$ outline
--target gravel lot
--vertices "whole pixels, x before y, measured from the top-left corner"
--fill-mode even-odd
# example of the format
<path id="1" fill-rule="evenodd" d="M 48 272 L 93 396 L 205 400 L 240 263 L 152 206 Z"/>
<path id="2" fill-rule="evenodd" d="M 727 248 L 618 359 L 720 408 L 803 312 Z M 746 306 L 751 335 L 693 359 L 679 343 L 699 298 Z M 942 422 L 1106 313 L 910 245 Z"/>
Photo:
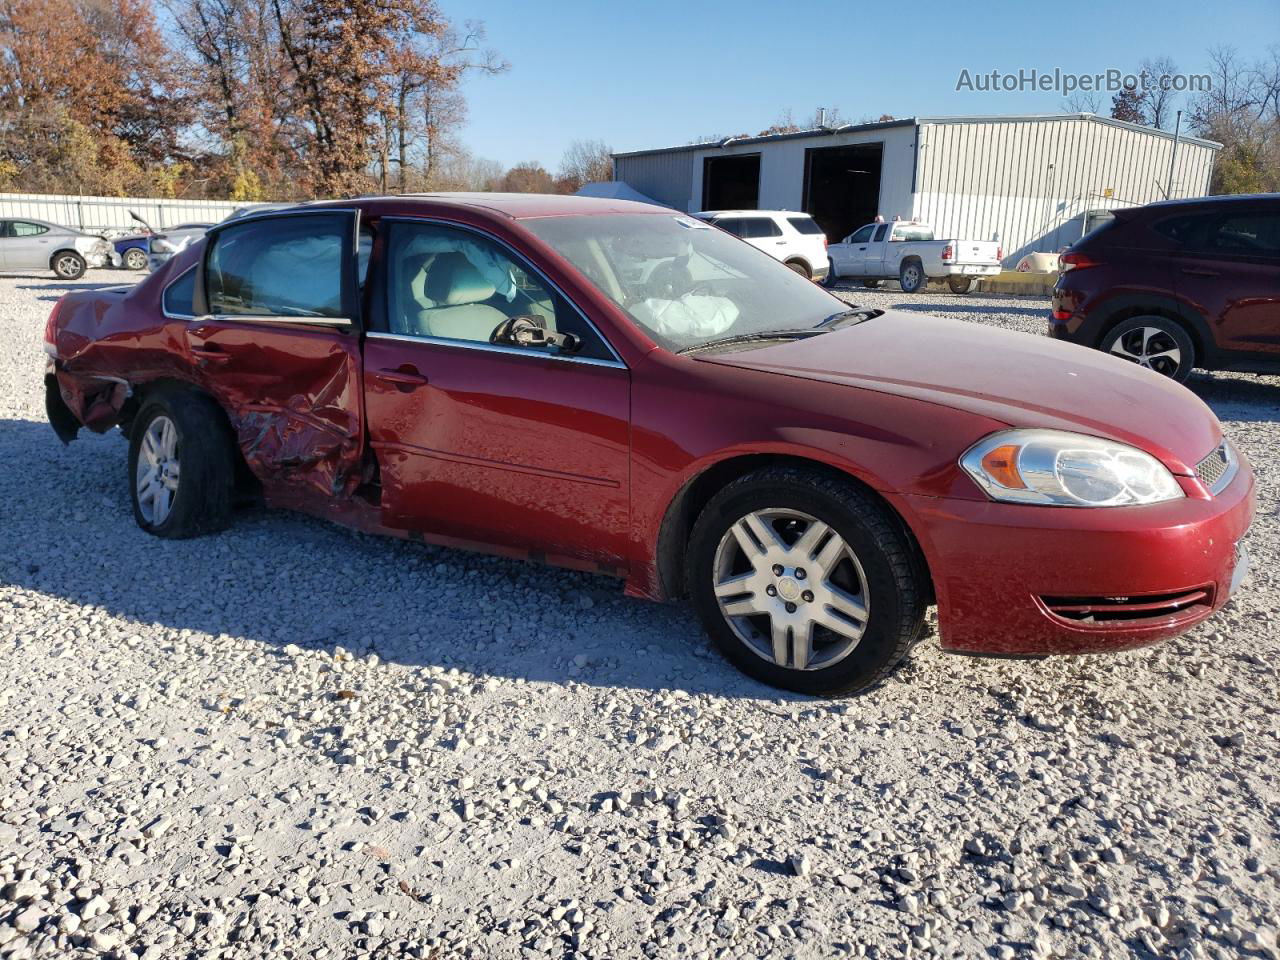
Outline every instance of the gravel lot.
<path id="1" fill-rule="evenodd" d="M 295 515 L 246 512 L 226 535 L 179 543 L 148 538 L 131 521 L 122 438 L 86 436 L 64 449 L 44 421 L 40 340 L 48 308 L 66 286 L 44 277 L 0 278 L 0 955 L 6 957 L 714 957 L 1276 957 L 1280 887 L 1280 723 L 1277 719 L 1280 379 L 1198 375 L 1192 383 L 1256 464 L 1261 510 L 1248 543 L 1256 566 L 1252 586 L 1211 623 L 1156 649 L 1106 657 L 1017 662 L 947 657 L 929 640 L 879 691 L 845 702 L 782 696 L 741 677 L 708 649 L 689 610 L 624 599 L 610 580 L 363 536 Z M 1044 300 L 892 291 L 848 291 L 849 298 L 1041 333 Z M 95 272 L 79 285 L 118 283 L 128 275 Z"/>

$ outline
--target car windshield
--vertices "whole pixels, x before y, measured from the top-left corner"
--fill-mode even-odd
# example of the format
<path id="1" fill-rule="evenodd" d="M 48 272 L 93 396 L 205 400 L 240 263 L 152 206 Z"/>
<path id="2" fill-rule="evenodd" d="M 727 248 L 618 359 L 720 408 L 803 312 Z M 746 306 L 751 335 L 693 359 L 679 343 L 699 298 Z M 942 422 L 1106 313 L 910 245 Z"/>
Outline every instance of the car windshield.
<path id="1" fill-rule="evenodd" d="M 715 342 L 813 331 L 835 315 L 849 311 L 849 306 L 773 258 L 720 229 L 685 215 L 617 214 L 611 215 L 535 218 L 522 224 L 571 262 L 608 298 L 624 310 L 659 344 L 672 352 L 700 348 Z"/>

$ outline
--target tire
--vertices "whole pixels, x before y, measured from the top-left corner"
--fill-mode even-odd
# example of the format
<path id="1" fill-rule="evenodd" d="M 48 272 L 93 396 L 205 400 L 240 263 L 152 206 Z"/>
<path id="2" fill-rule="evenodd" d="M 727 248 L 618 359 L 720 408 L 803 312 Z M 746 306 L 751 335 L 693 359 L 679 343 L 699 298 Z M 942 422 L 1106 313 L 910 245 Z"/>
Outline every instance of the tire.
<path id="1" fill-rule="evenodd" d="M 1181 383 L 1187 379 L 1196 363 L 1195 346 L 1187 330 L 1178 321 L 1159 315 L 1141 315 L 1122 320 L 1105 334 L 1098 346 L 1100 350 L 1150 369 Z"/>
<path id="2" fill-rule="evenodd" d="M 947 284 L 952 293 L 957 294 L 962 294 L 966 293 L 971 289 L 972 281 L 971 277 L 956 276 L 952 276 L 947 278 Z"/>
<path id="3" fill-rule="evenodd" d="M 927 575 L 899 519 L 880 501 L 850 480 L 819 471 L 795 467 L 770 467 L 745 476 L 723 488 L 704 508 L 691 532 L 686 565 L 689 593 L 705 629 L 727 659 L 749 676 L 771 686 L 811 695 L 847 695 L 878 685 L 905 656 L 922 633 L 927 597 Z M 811 632 L 812 643 L 799 645 L 796 628 Z M 861 617 L 837 616 L 834 602 L 847 611 L 861 611 Z M 840 633 L 815 623 L 815 618 L 838 624 Z M 759 540 L 746 530 L 747 521 L 764 534 Z M 763 555 L 758 547 L 771 534 L 775 539 Z M 755 564 L 749 559 L 743 542 L 753 544 Z M 813 573 L 828 554 L 826 572 Z M 806 545 L 801 539 L 810 530 L 816 539 Z"/>
<path id="4" fill-rule="evenodd" d="M 922 265 L 918 260 L 908 260 L 900 265 L 900 283 L 902 291 L 906 293 L 915 293 L 924 288 L 927 281 Z"/>
<path id="5" fill-rule="evenodd" d="M 864 287 L 868 289 L 876 289 L 880 287 L 882 283 L 882 281 L 878 279 L 867 279 L 862 281 Z"/>
<path id="6" fill-rule="evenodd" d="M 146 268 L 148 261 L 146 252 L 140 248 L 136 247 L 132 247 L 125 251 L 123 258 L 123 263 L 126 269 L 134 271 L 140 271 Z"/>
<path id="7" fill-rule="evenodd" d="M 130 429 L 128 475 L 135 520 L 142 530 L 168 540 L 188 538 L 225 529 L 230 525 L 235 471 L 233 440 L 223 412 L 210 397 L 180 389 L 163 389 L 146 398 Z M 155 497 L 168 496 L 163 511 Z M 157 466 L 168 479 L 162 479 L 152 473 Z M 150 488 L 152 495 L 146 498 L 140 488 Z M 173 430 L 171 444 L 166 439 L 166 430 Z M 153 475 L 150 483 L 143 478 Z"/>
<path id="8" fill-rule="evenodd" d="M 807 279 L 811 279 L 811 272 L 807 266 L 802 262 L 797 260 L 790 260 L 785 262 L 785 266 L 789 268 Z"/>
<path id="9" fill-rule="evenodd" d="M 87 265 L 83 257 L 74 251 L 60 251 L 51 258 L 50 267 L 59 279 L 71 281 L 80 279 L 85 273 Z"/>
<path id="10" fill-rule="evenodd" d="M 830 288 L 835 287 L 840 280 L 833 261 L 829 259 L 828 272 L 821 282 L 823 286 Z"/>

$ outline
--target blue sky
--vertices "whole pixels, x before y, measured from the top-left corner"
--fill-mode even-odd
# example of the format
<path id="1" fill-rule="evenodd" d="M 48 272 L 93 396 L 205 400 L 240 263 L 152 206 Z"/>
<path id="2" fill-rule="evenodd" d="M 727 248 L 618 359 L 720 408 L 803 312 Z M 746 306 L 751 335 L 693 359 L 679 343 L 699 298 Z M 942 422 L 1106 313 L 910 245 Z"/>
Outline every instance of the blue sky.
<path id="1" fill-rule="evenodd" d="M 1230 3 L 1178 0 L 1153 3 L 1035 2 L 830 2 L 789 3 L 712 0 L 649 0 L 619 4 L 573 0 L 440 0 L 442 11 L 453 20 L 480 19 L 488 26 L 490 44 L 513 65 L 505 76 L 472 78 L 464 86 L 471 114 L 462 138 L 475 155 L 507 164 L 535 159 L 554 171 L 570 140 L 603 139 L 618 151 L 686 143 L 701 136 L 759 132 L 790 107 L 797 120 L 811 116 L 816 106 L 838 107 L 846 117 L 1058 112 L 1063 97 L 1054 92 L 956 92 L 961 69 L 977 72 L 1059 69 L 1082 74 L 1114 69 L 1135 70 L 1142 57 L 1170 55 L 1183 73 L 1204 72 L 1208 47 L 1230 43 L 1249 59 L 1264 55 L 1269 45 L 1280 44 L 1280 0 L 1234 0 Z"/>

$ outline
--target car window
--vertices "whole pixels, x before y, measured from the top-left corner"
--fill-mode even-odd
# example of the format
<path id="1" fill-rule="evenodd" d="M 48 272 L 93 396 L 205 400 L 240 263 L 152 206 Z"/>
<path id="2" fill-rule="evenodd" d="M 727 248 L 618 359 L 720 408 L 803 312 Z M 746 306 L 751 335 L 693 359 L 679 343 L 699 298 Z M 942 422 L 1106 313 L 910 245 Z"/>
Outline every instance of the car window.
<path id="1" fill-rule="evenodd" d="M 746 221 L 742 218 L 720 218 L 713 221 L 715 225 L 738 237 L 746 237 Z"/>
<path id="2" fill-rule="evenodd" d="M 743 219 L 746 226 L 743 238 L 754 239 L 776 237 L 783 235 L 780 226 L 770 217 L 751 217 Z"/>
<path id="3" fill-rule="evenodd" d="M 9 236 L 16 237 L 24 237 L 37 236 L 48 232 L 49 228 L 47 225 L 22 221 L 10 221 L 10 227 Z"/>
<path id="4" fill-rule="evenodd" d="M 1200 250 L 1204 248 L 1206 232 L 1213 218 L 1209 215 L 1201 214 L 1197 215 L 1184 215 L 1166 219 L 1153 224 L 1152 228 L 1158 233 L 1175 241 L 1179 247 L 1189 250 Z"/>
<path id="5" fill-rule="evenodd" d="M 724 337 L 748 336 L 783 329 L 813 329 L 849 307 L 763 251 L 681 214 L 605 214 L 533 218 L 520 223 L 563 256 L 656 342 L 670 350 L 693 348 Z"/>
<path id="6" fill-rule="evenodd" d="M 934 231 L 930 226 L 915 224 L 899 224 L 894 226 L 890 241 L 930 241 L 934 239 Z"/>
<path id="7" fill-rule="evenodd" d="M 393 334 L 488 344 L 497 328 L 512 317 L 529 317 L 550 332 L 574 334 L 580 345 L 570 353 L 574 358 L 613 359 L 613 354 L 584 317 L 527 264 L 513 257 L 506 248 L 489 238 L 466 230 L 434 224 L 397 222 L 390 224 L 387 242 L 386 330 Z M 562 353 L 556 346 L 528 347 L 531 352 Z"/>
<path id="8" fill-rule="evenodd" d="M 194 266 L 186 271 L 168 285 L 165 289 L 162 296 L 162 312 L 167 316 L 183 318 L 194 317 L 193 298 L 196 272 Z"/>
<path id="9" fill-rule="evenodd" d="M 1280 214 L 1254 213 L 1246 213 L 1227 216 L 1218 221 L 1207 239 L 1207 247 L 1215 252 L 1245 254 L 1272 257 L 1280 256 Z"/>
<path id="10" fill-rule="evenodd" d="M 794 217 L 787 217 L 788 222 L 799 232 L 806 235 L 819 235 L 823 233 L 821 228 L 810 216 L 796 216 Z"/>
<path id="11" fill-rule="evenodd" d="M 350 216 L 345 214 L 320 213 L 272 217 L 227 227 L 217 233 L 206 262 L 206 291 L 210 312 L 222 315 L 346 318 L 343 276 L 352 241 Z"/>
<path id="12" fill-rule="evenodd" d="M 866 225 L 853 233 L 850 237 L 847 242 L 852 243 L 865 243 L 869 241 L 875 228 L 875 225 Z"/>
<path id="13" fill-rule="evenodd" d="M 888 229 L 888 224 L 881 224 L 875 231 L 873 242 L 882 242 L 884 239 Z"/>

